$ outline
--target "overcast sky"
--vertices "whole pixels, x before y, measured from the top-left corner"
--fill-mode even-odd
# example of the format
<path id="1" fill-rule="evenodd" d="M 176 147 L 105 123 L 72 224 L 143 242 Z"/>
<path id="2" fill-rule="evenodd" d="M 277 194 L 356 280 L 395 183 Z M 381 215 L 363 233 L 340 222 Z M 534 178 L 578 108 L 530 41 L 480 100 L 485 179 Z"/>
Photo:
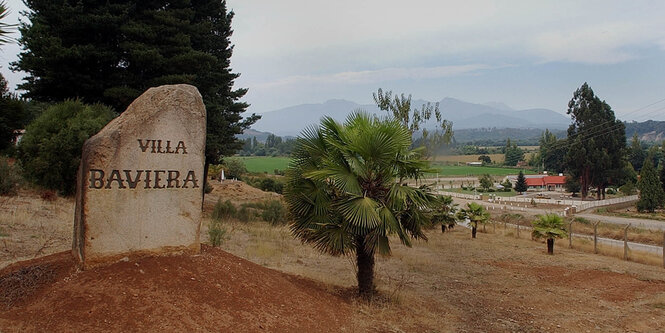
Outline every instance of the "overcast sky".
<path id="1" fill-rule="evenodd" d="M 227 5 L 235 12 L 233 41 L 235 46 L 232 62 L 233 70 L 242 74 L 235 86 L 250 88 L 245 100 L 251 104 L 250 111 L 259 113 L 297 104 L 323 102 L 329 99 L 345 99 L 361 103 L 372 103 L 372 92 L 379 88 L 412 94 L 414 98 L 436 101 L 448 96 L 475 103 L 502 102 L 516 109 L 544 107 L 564 113 L 574 90 L 587 81 L 600 98 L 606 100 L 622 120 L 665 119 L 665 101 L 648 106 L 665 98 L 665 1 L 473 1 L 346 1 L 283 0 L 279 1 L 229 0 Z M 2 72 L 13 86 L 20 81 L 21 75 L 9 72 L 7 63 L 14 60 L 19 47 L 6 44 L 2 53 Z M 20 0 L 8 0 L 13 20 L 24 8 Z"/>

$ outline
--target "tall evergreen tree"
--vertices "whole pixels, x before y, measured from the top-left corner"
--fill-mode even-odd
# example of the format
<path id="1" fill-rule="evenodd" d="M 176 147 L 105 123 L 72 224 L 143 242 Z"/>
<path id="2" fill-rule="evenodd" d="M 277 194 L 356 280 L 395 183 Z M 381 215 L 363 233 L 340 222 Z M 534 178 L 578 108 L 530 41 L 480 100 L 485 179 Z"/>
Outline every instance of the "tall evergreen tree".
<path id="1" fill-rule="evenodd" d="M 584 199 L 588 195 L 590 186 L 595 186 L 598 191 L 598 198 L 604 198 L 604 192 L 606 187 L 622 178 L 624 164 L 625 144 L 626 140 L 624 124 L 615 118 L 614 113 L 609 105 L 597 97 L 586 82 L 581 87 L 577 89 L 568 105 L 568 113 L 574 122 L 568 127 L 568 151 L 566 155 L 566 165 L 571 176 L 580 179 L 581 194 Z"/>
<path id="2" fill-rule="evenodd" d="M 540 161 L 544 170 L 551 171 L 557 173 L 561 173 L 565 170 L 564 159 L 566 152 L 566 140 L 564 139 L 559 140 L 553 133 L 546 129 L 539 140 L 540 147 L 539 148 Z"/>
<path id="3" fill-rule="evenodd" d="M 132 0 L 109 1 L 39 0 L 24 0 L 30 10 L 27 15 L 29 22 L 22 24 L 20 42 L 23 48 L 18 61 L 12 64 L 13 69 L 27 72 L 26 82 L 18 87 L 26 91 L 25 96 L 40 101 L 58 101 L 70 98 L 79 98 L 88 103 L 100 102 L 112 106 L 120 112 L 146 89 L 158 85 L 183 83 L 192 84 L 199 89 L 207 109 L 206 163 L 218 163 L 220 156 L 233 154 L 243 144 L 235 137 L 259 118 L 253 115 L 243 120 L 241 115 L 249 105 L 238 101 L 246 94 L 246 89 L 233 89 L 233 83 L 239 74 L 231 72 L 230 63 L 233 47 L 230 41 L 233 12 L 227 12 L 225 1 L 213 0 L 140 1 Z"/>
<path id="4" fill-rule="evenodd" d="M 516 166 L 519 161 L 523 160 L 524 156 L 524 151 L 518 147 L 515 143 L 511 143 L 510 139 L 507 139 L 506 145 L 504 149 L 505 155 L 504 164 L 510 166 Z"/>
<path id="5" fill-rule="evenodd" d="M 645 152 L 637 135 L 637 133 L 634 133 L 632 138 L 630 147 L 628 153 L 628 158 L 634 169 L 639 172 L 641 169 L 644 162 L 645 156 Z"/>
<path id="6" fill-rule="evenodd" d="M 647 158 L 640 173 L 640 179 L 638 182 L 639 196 L 639 200 L 637 203 L 637 209 L 640 211 L 644 211 L 653 212 L 656 208 L 663 207 L 665 200 L 665 194 L 661 182 L 650 158 Z"/>
<path id="7" fill-rule="evenodd" d="M 517 178 L 514 188 L 516 192 L 522 193 L 527 191 L 529 189 L 528 188 L 524 174 L 522 171 L 520 171 Z"/>
<path id="8" fill-rule="evenodd" d="M 661 186 L 663 190 L 664 194 L 665 192 L 665 165 L 661 165 L 660 170 L 660 177 Z"/>

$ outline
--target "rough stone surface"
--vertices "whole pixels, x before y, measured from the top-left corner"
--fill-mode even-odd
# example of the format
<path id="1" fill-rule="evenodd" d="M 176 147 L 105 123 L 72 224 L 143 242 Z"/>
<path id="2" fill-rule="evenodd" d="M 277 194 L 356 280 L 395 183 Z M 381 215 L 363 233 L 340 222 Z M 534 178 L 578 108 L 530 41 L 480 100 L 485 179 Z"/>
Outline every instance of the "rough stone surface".
<path id="1" fill-rule="evenodd" d="M 97 134 L 85 142 L 78 174 L 73 247 L 73 253 L 82 267 L 86 268 L 113 261 L 129 256 L 175 252 L 200 252 L 199 238 L 203 189 L 203 177 L 206 124 L 206 112 L 201 96 L 195 87 L 187 85 L 170 85 L 150 89 L 134 101 L 123 114 L 113 120 Z"/>

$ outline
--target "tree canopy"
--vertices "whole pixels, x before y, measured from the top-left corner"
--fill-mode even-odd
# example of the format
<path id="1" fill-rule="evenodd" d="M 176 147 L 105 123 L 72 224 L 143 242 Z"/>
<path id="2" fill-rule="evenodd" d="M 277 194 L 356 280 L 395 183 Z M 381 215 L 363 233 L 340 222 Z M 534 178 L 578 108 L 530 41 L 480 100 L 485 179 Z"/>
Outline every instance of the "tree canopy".
<path id="1" fill-rule="evenodd" d="M 649 157 L 645 161 L 640 174 L 640 178 L 638 182 L 639 195 L 639 199 L 636 206 L 639 211 L 644 211 L 653 212 L 656 208 L 661 207 L 665 204 L 665 193 L 663 192 L 663 188 L 657 172 L 652 163 Z"/>
<path id="2" fill-rule="evenodd" d="M 452 122 L 442 118 L 438 102 L 433 105 L 428 102 L 422 105 L 420 109 L 411 107 L 412 99 L 412 95 L 406 96 L 403 94 L 393 96 L 391 91 L 384 92 L 380 87 L 377 92 L 373 94 L 374 100 L 380 110 L 389 112 L 397 120 L 413 134 L 420 131 L 422 135 L 422 141 L 426 150 L 425 154 L 431 154 L 442 144 L 450 143 L 453 136 Z M 434 116 L 434 132 L 430 132 L 424 125 Z"/>
<path id="3" fill-rule="evenodd" d="M 566 166 L 571 176 L 580 179 L 581 194 L 583 198 L 587 196 L 590 186 L 595 186 L 598 191 L 598 198 L 604 197 L 605 188 L 609 185 L 618 182 L 622 177 L 624 162 L 626 137 L 624 124 L 615 118 L 614 112 L 608 104 L 597 97 L 586 82 L 574 92 L 573 97 L 568 104 L 568 113 L 574 122 L 569 126 L 567 134 L 568 151 L 566 155 Z"/>
<path id="4" fill-rule="evenodd" d="M 26 91 L 25 97 L 40 101 L 55 102 L 70 98 L 78 98 L 87 103 L 104 103 L 121 112 L 137 97 L 148 88 L 166 84 L 188 83 L 196 86 L 202 95 L 207 111 L 206 162 L 216 163 L 220 156 L 233 154 L 241 146 L 235 136 L 258 119 L 254 115 L 243 120 L 241 115 L 249 105 L 238 100 L 246 94 L 246 89 L 234 89 L 233 83 L 239 74 L 231 73 L 230 62 L 233 48 L 230 41 L 233 12 L 227 12 L 225 1 L 210 0 L 145 1 L 127 0 L 116 1 L 24 0 L 30 10 L 27 14 L 28 22 L 21 24 L 20 31 L 22 35 L 19 41 L 23 48 L 18 61 L 12 64 L 13 69 L 27 72 L 26 82 L 18 86 Z"/>
<path id="5" fill-rule="evenodd" d="M 504 164 L 508 166 L 516 166 L 519 161 L 523 160 L 524 156 L 524 151 L 521 149 L 514 143 L 511 144 L 511 140 L 507 138 L 505 149 L 505 157 Z"/>
<path id="6" fill-rule="evenodd" d="M 529 189 L 528 188 L 525 177 L 523 171 L 520 170 L 516 182 L 514 186 L 515 191 L 521 193 L 525 192 Z"/>

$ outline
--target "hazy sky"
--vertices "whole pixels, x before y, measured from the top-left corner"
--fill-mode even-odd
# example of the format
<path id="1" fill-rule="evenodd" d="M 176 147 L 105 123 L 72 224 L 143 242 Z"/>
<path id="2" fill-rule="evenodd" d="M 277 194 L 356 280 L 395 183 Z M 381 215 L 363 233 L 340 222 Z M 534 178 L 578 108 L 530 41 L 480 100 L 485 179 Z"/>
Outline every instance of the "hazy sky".
<path id="1" fill-rule="evenodd" d="M 250 112 L 263 112 L 297 104 L 322 102 L 329 99 L 338 98 L 364 103 L 372 103 L 372 92 L 380 87 L 398 92 L 411 93 L 414 98 L 432 100 L 452 97 L 475 103 L 501 102 L 518 109 L 545 107 L 564 113 L 574 90 L 587 81 L 600 98 L 607 101 L 622 120 L 665 119 L 665 101 L 646 107 L 665 98 L 665 1 L 422 1 L 326 1 L 284 0 L 278 1 L 228 0 L 228 7 L 235 11 L 233 41 L 235 46 L 232 64 L 234 71 L 242 73 L 235 85 L 250 88 L 245 100 L 252 104 Z M 21 75 L 9 73 L 6 63 L 15 59 L 19 47 L 8 45 L 2 51 L 2 71 L 12 86 L 19 82 Z M 23 7 L 19 0 L 8 0 L 8 4 L 14 15 Z"/>

